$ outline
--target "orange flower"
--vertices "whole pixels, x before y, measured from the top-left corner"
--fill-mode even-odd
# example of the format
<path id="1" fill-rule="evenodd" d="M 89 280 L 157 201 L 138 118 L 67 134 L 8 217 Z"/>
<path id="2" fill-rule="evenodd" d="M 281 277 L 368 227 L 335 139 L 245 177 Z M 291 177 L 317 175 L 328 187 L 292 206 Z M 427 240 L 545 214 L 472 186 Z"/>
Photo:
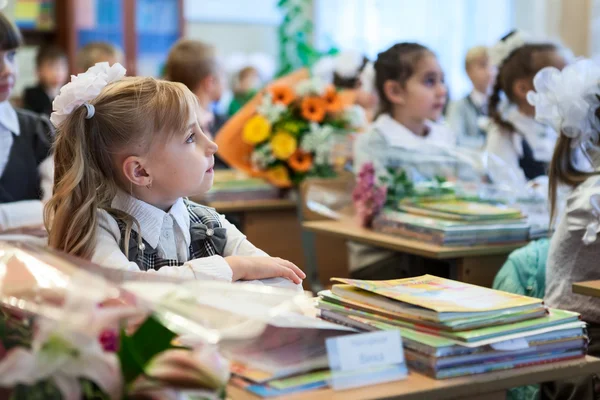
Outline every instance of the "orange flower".
<path id="1" fill-rule="evenodd" d="M 335 113 L 340 111 L 343 109 L 344 105 L 341 98 L 333 86 L 329 86 L 326 90 L 324 95 L 324 99 L 327 104 L 327 111 L 331 113 Z"/>
<path id="2" fill-rule="evenodd" d="M 266 173 L 266 177 L 268 181 L 278 187 L 282 188 L 286 188 L 291 186 L 291 182 L 290 178 L 289 173 L 286 167 L 282 165 L 278 165 L 270 169 Z"/>
<path id="3" fill-rule="evenodd" d="M 319 97 L 312 96 L 310 97 L 305 97 L 302 102 L 302 116 L 306 119 L 313 122 L 320 122 L 324 119 L 326 112 L 327 108 L 327 104 L 325 100 Z"/>
<path id="4" fill-rule="evenodd" d="M 302 150 L 298 149 L 288 160 L 288 165 L 294 170 L 298 172 L 308 172 L 311 168 L 313 164 L 313 158 L 311 154 Z"/>
<path id="5" fill-rule="evenodd" d="M 273 103 L 279 103 L 288 106 L 295 99 L 295 95 L 293 91 L 290 86 L 284 85 L 272 85 L 268 90 L 272 97 Z"/>

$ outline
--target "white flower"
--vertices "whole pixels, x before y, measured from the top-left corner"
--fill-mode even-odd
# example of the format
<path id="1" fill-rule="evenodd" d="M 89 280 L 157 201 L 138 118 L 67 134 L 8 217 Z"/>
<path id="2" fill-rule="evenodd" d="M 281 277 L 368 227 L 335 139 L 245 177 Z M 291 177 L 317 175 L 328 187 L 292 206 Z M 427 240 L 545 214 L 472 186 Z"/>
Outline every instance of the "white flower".
<path id="1" fill-rule="evenodd" d="M 59 94 L 53 102 L 53 112 L 50 119 L 54 126 L 58 126 L 61 123 L 77 108 L 97 97 L 105 86 L 121 79 L 125 76 L 126 70 L 121 64 L 116 63 L 111 66 L 106 62 L 98 63 L 83 73 L 71 77 L 71 82 L 62 87 Z"/>
<path id="2" fill-rule="evenodd" d="M 0 362 L 0 387 L 12 387 L 19 383 L 31 385 L 48 378 L 52 379 L 59 389 L 66 400 L 77 400 L 81 398 L 81 390 L 78 378 L 86 378 L 94 382 L 112 399 L 119 399 L 121 394 L 122 378 L 117 354 L 104 352 L 97 336 L 92 336 L 86 333 L 66 330 L 60 327 L 60 323 L 46 319 L 40 317 L 36 332 L 30 349 L 19 347 L 10 350 Z"/>
<path id="3" fill-rule="evenodd" d="M 501 40 L 492 47 L 490 48 L 489 53 L 491 63 L 495 66 L 500 66 L 513 51 L 520 47 L 524 46 L 526 43 L 524 36 L 519 32 L 515 32 L 507 38 L 505 40 Z"/>
<path id="4" fill-rule="evenodd" d="M 263 97 L 261 104 L 257 108 L 258 113 L 265 117 L 270 123 L 273 123 L 280 119 L 281 115 L 288 109 L 285 105 L 277 103 L 273 103 L 271 93 L 266 93 Z"/>
<path id="5" fill-rule="evenodd" d="M 358 105 L 354 105 L 349 107 L 345 110 L 343 114 L 343 118 L 348 122 L 350 128 L 355 130 L 363 128 L 368 124 L 365 109 Z"/>
<path id="6" fill-rule="evenodd" d="M 266 145 L 256 149 L 252 152 L 250 160 L 253 167 L 258 170 L 266 170 L 271 163 L 275 162 L 275 158 L 272 151 L 270 144 Z"/>
<path id="7" fill-rule="evenodd" d="M 538 72 L 534 79 L 535 92 L 531 91 L 527 96 L 528 102 L 536 108 L 536 120 L 551 126 L 557 131 L 573 139 L 573 147 L 592 142 L 597 144 L 600 125 L 594 111 L 600 107 L 600 102 L 596 96 L 600 91 L 600 64 L 588 59 L 581 59 L 565 67 L 562 71 L 552 67 L 547 67 Z"/>
<path id="8" fill-rule="evenodd" d="M 310 132 L 303 137 L 300 148 L 306 152 L 314 153 L 315 157 L 314 160 L 316 165 L 320 165 L 327 164 L 329 160 L 329 156 L 332 145 L 332 136 L 335 131 L 334 128 L 328 125 L 321 126 L 313 122 L 310 126 Z"/>
<path id="9" fill-rule="evenodd" d="M 312 77 L 312 78 L 299 82 L 296 87 L 295 90 L 298 96 L 302 97 L 312 95 L 323 95 L 328 85 L 325 81 L 318 77 Z"/>

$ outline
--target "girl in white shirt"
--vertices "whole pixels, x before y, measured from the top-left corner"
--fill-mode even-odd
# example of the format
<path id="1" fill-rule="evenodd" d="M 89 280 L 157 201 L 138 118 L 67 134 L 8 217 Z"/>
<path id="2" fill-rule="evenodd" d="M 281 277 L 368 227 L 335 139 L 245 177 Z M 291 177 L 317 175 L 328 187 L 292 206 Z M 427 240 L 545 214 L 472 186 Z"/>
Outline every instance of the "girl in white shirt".
<path id="1" fill-rule="evenodd" d="M 491 49 L 492 63 L 498 66 L 498 72 L 493 91 L 488 103 L 491 122 L 488 128 L 486 151 L 490 157 L 490 177 L 494 183 L 510 185 L 517 188 L 523 188 L 528 181 L 547 174 L 548 165 L 551 160 L 558 134 L 552 127 L 534 120 L 535 110 L 527 101 L 527 93 L 533 89 L 533 79 L 537 72 L 546 67 L 564 68 L 566 62 L 558 47 L 550 43 L 527 43 L 518 32 L 512 32 Z M 508 105 L 502 100 L 502 93 L 506 97 Z"/>
<path id="2" fill-rule="evenodd" d="M 292 262 L 270 256 L 255 247 L 231 224 L 214 210 L 188 201 L 187 196 L 202 195 L 212 187 L 214 158 L 217 147 L 201 130 L 198 123 L 198 104 L 194 95 L 182 84 L 146 78 L 124 77 L 126 70 L 119 64 L 99 63 L 64 86 L 55 102 L 51 119 L 57 130 L 55 151 L 56 169 L 54 194 L 46 209 L 46 223 L 49 233 L 49 246 L 109 267 L 146 271 L 194 279 L 212 279 L 230 281 L 284 278 L 298 285 L 305 276 Z"/>
<path id="3" fill-rule="evenodd" d="M 376 87 L 379 97 L 380 113 L 369 131 L 358 136 L 354 148 L 354 167 L 357 175 L 364 164 L 370 162 L 374 164 L 378 175 L 385 174 L 386 168 L 394 166 L 394 159 L 409 152 L 417 156 L 436 151 L 431 148 L 455 147 L 456 136 L 443 125 L 433 122 L 439 120 L 445 105 L 447 91 L 443 72 L 434 53 L 424 46 L 414 43 L 399 43 L 379 54 L 374 65 Z M 361 279 L 388 279 L 399 278 L 422 273 L 417 264 L 423 260 L 411 260 L 404 255 L 355 243 L 349 243 L 349 259 L 351 276 Z"/>
<path id="4" fill-rule="evenodd" d="M 26 227 L 41 227 L 43 223 L 43 208 L 42 201 L 49 199 L 51 195 L 53 175 L 52 160 L 50 156 L 50 139 L 52 135 L 52 129 L 48 120 L 41 116 L 25 110 L 13 108 L 9 101 L 18 73 L 15 55 L 22 42 L 21 36 L 17 28 L 0 11 L 0 232 L 12 231 Z"/>

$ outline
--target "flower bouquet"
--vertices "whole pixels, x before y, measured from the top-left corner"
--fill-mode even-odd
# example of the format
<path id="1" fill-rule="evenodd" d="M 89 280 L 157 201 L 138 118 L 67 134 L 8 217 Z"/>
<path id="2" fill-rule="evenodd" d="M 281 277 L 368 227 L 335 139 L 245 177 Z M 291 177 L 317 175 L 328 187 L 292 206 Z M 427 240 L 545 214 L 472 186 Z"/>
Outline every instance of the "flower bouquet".
<path id="1" fill-rule="evenodd" d="M 356 132 L 362 120 L 343 94 L 337 92 L 333 86 L 325 84 L 318 78 L 309 78 L 307 72 L 300 72 L 275 82 L 231 119 L 217 135 L 217 143 L 220 147 L 219 155 L 233 167 L 240 169 L 254 176 L 261 176 L 277 187 L 288 188 L 298 184 L 307 176 L 330 177 L 335 175 L 335 167 L 346 162 L 342 159 L 336 159 L 335 152 L 347 142 L 351 133 Z"/>
<path id="2" fill-rule="evenodd" d="M 223 390 L 229 378 L 229 364 L 212 345 L 198 341 L 195 346 L 180 347 L 176 341 L 177 334 L 161 322 L 164 312 L 152 309 L 148 304 L 98 275 L 91 274 L 57 253 L 26 243 L 0 241 L 0 388 L 3 398 L 22 399 L 74 399 L 167 398 L 178 390 L 200 390 L 209 398 L 222 397 Z"/>

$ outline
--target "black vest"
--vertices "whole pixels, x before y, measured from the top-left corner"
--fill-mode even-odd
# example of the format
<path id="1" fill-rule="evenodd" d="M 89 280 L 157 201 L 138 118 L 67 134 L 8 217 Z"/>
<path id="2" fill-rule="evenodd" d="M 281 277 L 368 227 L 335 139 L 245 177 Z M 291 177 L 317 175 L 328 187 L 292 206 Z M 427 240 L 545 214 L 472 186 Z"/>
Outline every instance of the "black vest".
<path id="1" fill-rule="evenodd" d="M 547 175 L 548 169 L 548 163 L 536 160 L 532 149 L 527 141 L 524 136 L 522 140 L 523 154 L 519 161 L 519 165 L 523 171 L 527 179 L 530 180 L 534 179 L 540 176 Z"/>
<path id="2" fill-rule="evenodd" d="M 189 248 L 189 260 L 217 255 L 223 255 L 227 239 L 226 229 L 222 227 L 218 213 L 214 209 L 191 202 L 186 199 L 185 202 L 190 219 L 190 232 L 191 242 Z M 121 235 L 120 246 L 124 253 L 127 246 L 129 261 L 135 262 L 142 271 L 154 270 L 158 270 L 163 267 L 183 266 L 183 262 L 176 260 L 158 258 L 157 250 L 152 248 L 142 237 L 141 239 L 136 231 L 132 230 L 130 236 L 128 244 L 124 242 L 126 230 L 126 226 L 124 222 L 117 218 L 115 218 L 119 227 Z"/>
<path id="3" fill-rule="evenodd" d="M 20 127 L 20 135 L 12 133 L 14 141 L 11 149 L 6 167 L 0 179 L 0 203 L 5 203 L 26 200 L 41 200 L 40 176 L 38 170 L 39 164 L 50 155 L 51 144 L 50 144 L 53 131 L 51 124 L 47 119 L 28 111 L 20 109 L 15 109 Z"/>

